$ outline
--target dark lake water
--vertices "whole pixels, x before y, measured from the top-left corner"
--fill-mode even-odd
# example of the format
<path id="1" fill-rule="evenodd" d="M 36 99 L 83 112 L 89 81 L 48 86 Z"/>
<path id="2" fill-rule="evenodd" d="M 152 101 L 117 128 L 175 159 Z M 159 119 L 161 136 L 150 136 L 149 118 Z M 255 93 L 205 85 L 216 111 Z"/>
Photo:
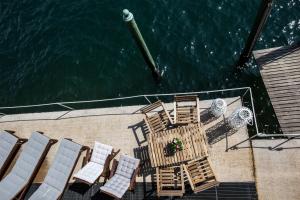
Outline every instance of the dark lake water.
<path id="1" fill-rule="evenodd" d="M 260 0 L 247 1 L 243 0 L 138 0 L 65 0 L 61 1 L 49 0 L 1 0 L 0 8 L 0 106 L 9 106 L 44 103 L 60 101 L 71 101 L 108 98 L 141 94 L 173 92 L 185 92 L 247 86 L 253 87 L 254 93 L 256 110 L 262 126 L 276 126 L 274 114 L 257 67 L 253 61 L 240 73 L 235 73 L 235 64 L 244 45 L 259 6 Z M 255 49 L 287 45 L 300 40 L 300 0 L 275 0 L 270 17 L 257 44 Z M 163 74 L 163 80 L 158 86 L 153 80 L 151 75 L 126 26 L 122 20 L 122 12 L 123 8 L 128 8 L 133 14 L 153 56 Z"/>

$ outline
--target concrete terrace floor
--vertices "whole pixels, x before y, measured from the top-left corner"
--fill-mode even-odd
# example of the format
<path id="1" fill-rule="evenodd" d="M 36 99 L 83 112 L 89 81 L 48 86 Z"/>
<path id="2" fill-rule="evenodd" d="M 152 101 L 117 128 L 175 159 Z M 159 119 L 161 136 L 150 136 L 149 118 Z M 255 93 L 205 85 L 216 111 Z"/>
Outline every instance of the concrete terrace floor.
<path id="1" fill-rule="evenodd" d="M 259 199 L 264 200 L 278 200 L 282 199 L 291 200 L 296 200 L 300 199 L 300 192 L 299 188 L 300 182 L 300 139 L 291 140 L 287 142 L 287 139 L 281 139 L 267 140 L 256 140 L 252 141 L 254 155 L 255 161 L 256 183 L 257 191 Z M 278 147 L 279 148 L 273 150 L 269 150 L 269 147 L 274 147 L 279 144 L 283 144 Z"/>
<path id="2" fill-rule="evenodd" d="M 144 106 L 129 106 L 127 107 L 119 107 L 72 111 L 66 114 L 66 112 L 56 112 L 10 115 L 0 118 L 0 130 L 14 130 L 18 136 L 27 138 L 31 135 L 32 131 L 41 131 L 51 138 L 59 139 L 64 138 L 72 138 L 75 142 L 92 147 L 95 141 L 99 141 L 103 143 L 111 145 L 117 149 L 121 149 L 121 154 L 126 154 L 137 157 L 142 154 L 147 154 L 147 143 L 145 135 L 142 128 L 144 126 L 142 114 L 135 112 Z M 252 158 L 251 149 L 246 148 L 238 151 L 231 151 L 225 152 L 226 144 L 232 145 L 248 137 L 246 129 L 242 129 L 228 138 L 224 138 L 225 134 L 222 130 L 223 118 L 211 121 L 207 118 L 205 110 L 210 107 L 211 101 L 206 101 L 201 101 L 200 105 L 203 119 L 205 124 L 204 128 L 209 130 L 212 134 L 217 131 L 221 141 L 209 146 L 210 157 L 218 180 L 222 182 L 253 182 L 254 180 L 252 165 Z M 59 143 L 51 148 L 34 182 L 42 182 L 51 164 L 56 152 Z M 138 181 L 152 182 L 153 178 L 153 170 L 146 164 L 149 169 L 143 170 L 143 176 L 139 177 Z M 241 102 L 239 98 L 231 98 L 226 100 L 229 106 L 227 113 L 230 113 L 236 108 L 240 106 Z M 80 169 L 83 156 L 82 155 L 76 167 L 75 172 Z M 167 109 L 172 109 L 173 104 L 166 104 Z"/>
<path id="3" fill-rule="evenodd" d="M 212 165 L 218 180 L 221 182 L 239 182 L 243 183 L 256 182 L 259 199 L 297 199 L 300 195 L 296 187 L 300 184 L 299 175 L 299 154 L 297 154 L 297 149 L 293 149 L 280 151 L 271 151 L 266 148 L 275 142 L 271 140 L 264 140 L 254 141 L 254 146 L 259 146 L 264 148 L 254 148 L 253 151 L 248 141 L 239 146 L 238 150 L 230 150 L 226 152 L 226 148 L 239 142 L 247 138 L 248 135 L 246 127 L 234 133 L 224 130 L 224 118 L 214 119 L 207 114 L 207 110 L 210 106 L 212 100 L 200 101 L 201 115 L 201 121 L 206 132 L 210 144 L 208 147 Z M 28 138 L 32 131 L 42 131 L 48 136 L 55 139 L 68 138 L 72 138 L 75 142 L 92 147 L 95 140 L 108 144 L 121 149 L 121 154 L 126 154 L 140 158 L 146 161 L 145 166 L 141 174 L 138 178 L 137 182 L 153 182 L 153 171 L 147 159 L 147 143 L 145 135 L 143 131 L 143 115 L 137 112 L 142 106 L 128 106 L 124 107 L 103 108 L 84 110 L 79 110 L 68 112 L 56 112 L 24 114 L 3 116 L 0 120 L 0 130 L 14 130 L 18 136 Z M 56 152 L 59 143 L 52 147 L 47 156 L 34 182 L 38 183 L 42 182 L 51 164 Z M 228 111 L 226 112 L 225 119 L 235 109 L 241 106 L 241 101 L 239 97 L 225 99 L 228 105 Z M 83 156 L 81 156 L 74 172 L 76 172 L 80 169 Z M 173 104 L 166 104 L 167 110 L 173 110 Z M 297 144 L 287 143 L 284 145 L 300 145 L 298 139 Z"/>

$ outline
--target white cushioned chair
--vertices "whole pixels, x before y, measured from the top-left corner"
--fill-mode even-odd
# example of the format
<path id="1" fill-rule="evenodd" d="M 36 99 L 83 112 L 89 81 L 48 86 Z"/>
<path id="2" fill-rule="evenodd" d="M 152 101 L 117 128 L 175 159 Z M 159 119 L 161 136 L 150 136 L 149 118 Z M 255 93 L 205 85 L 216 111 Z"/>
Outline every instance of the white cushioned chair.
<path id="1" fill-rule="evenodd" d="M 69 139 L 62 139 L 60 145 L 56 154 L 53 162 L 43 182 L 39 188 L 33 193 L 29 200 L 52 200 L 61 199 L 64 192 L 67 186 L 69 179 L 70 179 L 76 165 L 81 154 L 85 150 L 89 150 L 89 148 L 73 142 Z"/>
<path id="2" fill-rule="evenodd" d="M 113 147 L 99 142 L 95 141 L 94 147 L 91 153 L 89 162 L 79 171 L 74 175 L 74 178 L 79 181 L 81 181 L 88 184 L 92 184 L 96 182 L 101 176 L 104 176 L 106 181 L 106 177 L 107 179 L 109 175 L 109 166 L 112 159 L 116 156 L 119 151 L 115 152 L 114 153 Z"/>
<path id="3" fill-rule="evenodd" d="M 110 179 L 103 185 L 105 186 L 100 187 L 101 192 L 103 192 L 115 198 L 120 199 L 121 199 L 127 190 L 133 190 L 135 186 L 136 177 L 139 171 L 139 166 L 140 160 L 126 155 L 121 155 L 119 161 L 119 162 L 114 159 L 114 160 L 110 176 Z"/>
<path id="4" fill-rule="evenodd" d="M 51 139 L 38 132 L 33 132 L 27 143 L 25 144 L 23 149 L 14 166 L 11 171 L 0 183 L 0 199 L 3 200 L 20 199 L 24 199 L 24 197 L 39 169 L 50 148 L 53 144 L 57 142 L 57 140 Z"/>
<path id="5" fill-rule="evenodd" d="M 24 144 L 27 140 L 28 139 L 23 139 L 18 137 L 13 134 L 15 132 L 11 131 L 1 131 L 0 134 L 0 180 L 1 180 L 8 168 L 13 159 L 17 153 L 22 144 Z"/>

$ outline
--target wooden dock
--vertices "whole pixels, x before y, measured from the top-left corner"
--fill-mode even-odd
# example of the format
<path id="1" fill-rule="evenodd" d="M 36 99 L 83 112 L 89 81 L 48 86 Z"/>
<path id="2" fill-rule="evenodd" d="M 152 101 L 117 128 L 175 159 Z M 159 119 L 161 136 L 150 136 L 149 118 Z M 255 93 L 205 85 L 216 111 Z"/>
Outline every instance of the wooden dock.
<path id="1" fill-rule="evenodd" d="M 285 134 L 295 134 L 300 132 L 300 42 L 291 46 L 272 48 L 254 51 L 253 53 L 257 63 L 260 67 L 260 71 L 267 90 L 277 117 L 281 127 L 282 132 Z"/>

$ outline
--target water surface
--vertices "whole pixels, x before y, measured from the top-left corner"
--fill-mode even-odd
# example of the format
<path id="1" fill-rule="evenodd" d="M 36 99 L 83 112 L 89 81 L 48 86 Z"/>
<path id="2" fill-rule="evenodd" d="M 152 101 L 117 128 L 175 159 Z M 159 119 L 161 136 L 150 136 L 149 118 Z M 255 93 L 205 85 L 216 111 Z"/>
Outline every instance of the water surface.
<path id="1" fill-rule="evenodd" d="M 150 93 L 181 92 L 209 90 L 225 88 L 249 86 L 254 89 L 255 103 L 260 123 L 266 130 L 276 125 L 273 111 L 256 65 L 253 61 L 240 73 L 236 73 L 234 66 L 244 45 L 259 6 L 260 0 L 244 1 L 217 0 L 213 1 L 207 0 L 121 0 L 117 1 L 105 0 L 66 0 L 60 1 L 48 0 L 38 1 L 22 0 L 1 0 L 0 8 L 0 106 L 9 106 L 44 103 L 60 101 L 71 101 L 108 98 Z M 262 35 L 254 49 L 258 49 L 291 44 L 300 39 L 300 0 L 276 0 Z M 122 11 L 125 7 L 134 13 L 135 18 L 153 56 L 163 74 L 163 80 L 158 86 L 154 81 L 122 19 Z"/>

